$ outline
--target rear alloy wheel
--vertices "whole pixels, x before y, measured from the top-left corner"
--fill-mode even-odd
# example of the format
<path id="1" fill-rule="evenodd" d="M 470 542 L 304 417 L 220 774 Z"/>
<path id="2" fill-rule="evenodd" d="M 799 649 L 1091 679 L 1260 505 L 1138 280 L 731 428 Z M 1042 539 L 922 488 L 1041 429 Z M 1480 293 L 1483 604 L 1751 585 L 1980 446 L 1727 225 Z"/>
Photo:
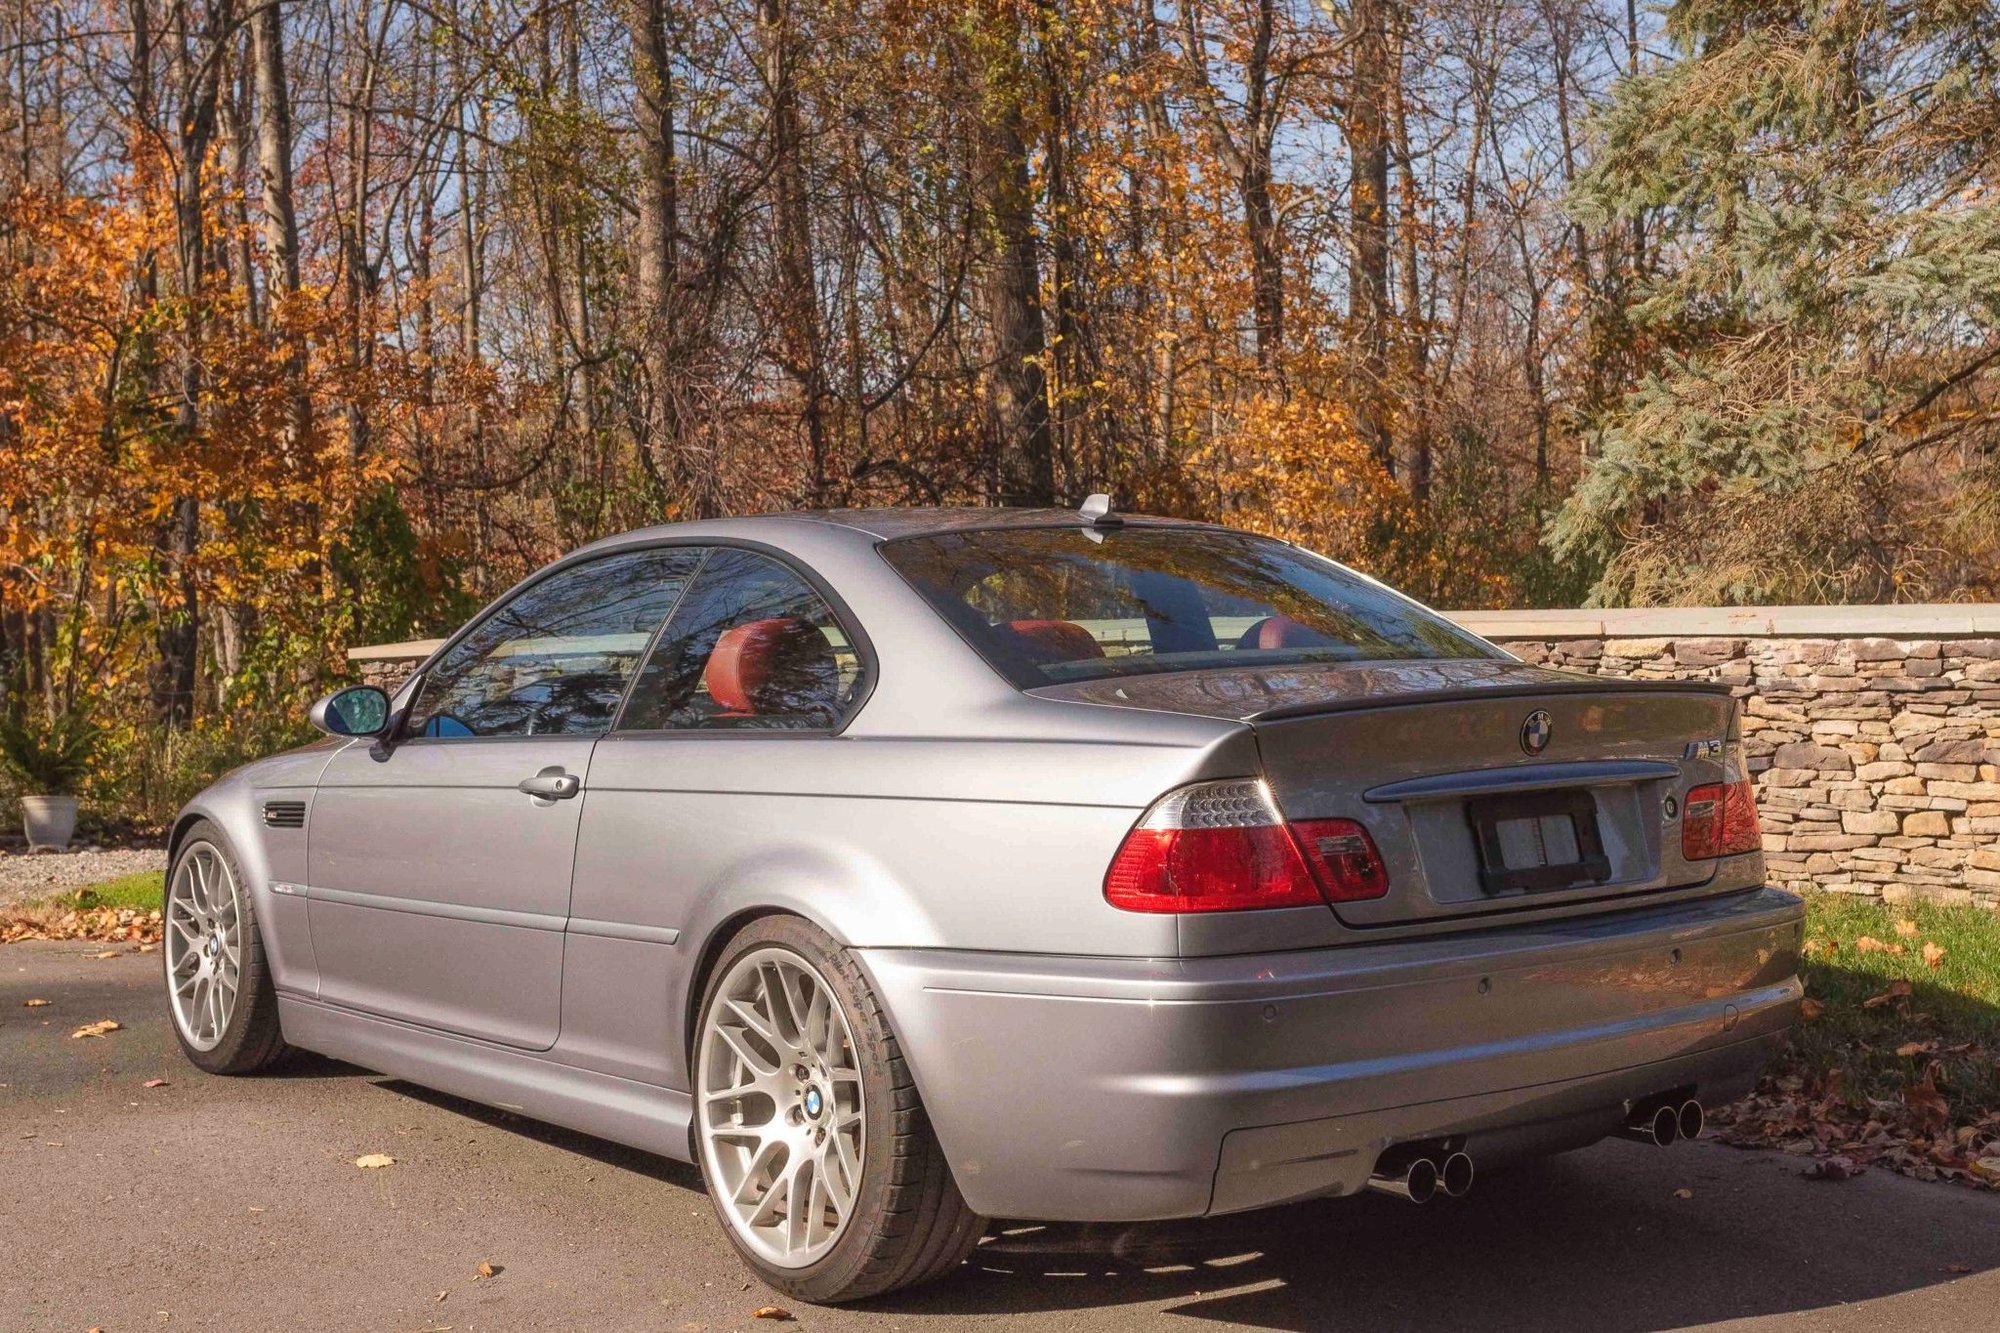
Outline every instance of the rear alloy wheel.
<path id="1" fill-rule="evenodd" d="M 277 1018 L 277 1003 L 258 934 L 254 908 L 238 867 L 214 827 L 204 821 L 190 829 L 169 872 L 164 906 L 163 949 L 166 985 L 175 1034 L 189 1060 L 211 1073 L 248 1073 L 274 1062 L 285 1050 Z"/>
<path id="2" fill-rule="evenodd" d="M 885 1020 L 859 968 L 830 938 L 797 918 L 775 917 L 755 922 L 735 939 L 715 969 L 702 1010 L 695 1060 L 696 1129 L 700 1159 L 712 1200 L 735 1247 L 767 1283 L 797 1298 L 826 1302 L 857 1299 L 938 1276 L 962 1263 L 984 1228 L 959 1195 Z"/>

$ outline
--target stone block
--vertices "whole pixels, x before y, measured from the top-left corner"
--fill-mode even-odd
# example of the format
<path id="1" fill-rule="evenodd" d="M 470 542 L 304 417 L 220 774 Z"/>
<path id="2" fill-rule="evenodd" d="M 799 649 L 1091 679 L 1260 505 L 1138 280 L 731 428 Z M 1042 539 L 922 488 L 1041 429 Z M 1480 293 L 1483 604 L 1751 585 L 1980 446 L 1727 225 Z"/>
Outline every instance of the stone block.
<path id="1" fill-rule="evenodd" d="M 1950 831 L 1949 821 L 1945 813 L 1931 810 L 1911 812 L 1903 817 L 1902 832 L 1908 837 L 1947 837 Z"/>
<path id="2" fill-rule="evenodd" d="M 1773 756 L 1775 768 L 1847 772 L 1853 771 L 1852 756 L 1837 748 L 1804 742 L 1796 742 L 1778 747 Z"/>

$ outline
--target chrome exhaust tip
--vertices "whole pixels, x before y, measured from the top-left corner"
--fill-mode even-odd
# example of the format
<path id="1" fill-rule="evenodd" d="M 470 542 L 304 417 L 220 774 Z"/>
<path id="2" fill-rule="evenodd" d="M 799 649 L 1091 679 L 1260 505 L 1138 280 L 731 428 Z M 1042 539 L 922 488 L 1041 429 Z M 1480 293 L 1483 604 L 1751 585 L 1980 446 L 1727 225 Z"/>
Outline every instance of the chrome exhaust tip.
<path id="1" fill-rule="evenodd" d="M 1635 1110 L 1632 1116 L 1618 1132 L 1621 1137 L 1662 1147 L 1672 1144 L 1680 1135 L 1679 1120 L 1676 1106 L 1662 1104 L 1651 1110 Z"/>
<path id="2" fill-rule="evenodd" d="M 1676 1112 L 1677 1135 L 1681 1139 L 1691 1141 L 1699 1138 L 1705 1127 L 1705 1114 L 1704 1109 L 1698 1100 L 1690 1098 L 1679 1105 Z"/>
<path id="3" fill-rule="evenodd" d="M 1465 1151 L 1451 1153 L 1443 1162 L 1438 1175 L 1439 1186 L 1447 1196 L 1456 1199 L 1465 1197 L 1471 1190 L 1475 1174 L 1473 1160 Z"/>
<path id="4" fill-rule="evenodd" d="M 1373 1175 L 1366 1182 L 1369 1189 L 1420 1204 L 1428 1202 L 1436 1194 L 1439 1184 L 1439 1173 L 1436 1165 L 1426 1158 L 1417 1158 L 1411 1162 L 1401 1176 Z"/>

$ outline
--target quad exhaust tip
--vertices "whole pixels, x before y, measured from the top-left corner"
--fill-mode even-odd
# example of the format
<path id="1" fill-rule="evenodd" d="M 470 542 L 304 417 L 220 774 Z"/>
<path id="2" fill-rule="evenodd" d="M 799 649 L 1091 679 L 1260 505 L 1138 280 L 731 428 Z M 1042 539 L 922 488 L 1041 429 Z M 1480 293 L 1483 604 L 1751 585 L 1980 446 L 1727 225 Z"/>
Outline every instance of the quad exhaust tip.
<path id="1" fill-rule="evenodd" d="M 1366 1183 L 1369 1189 L 1420 1204 L 1430 1201 L 1436 1195 L 1440 1181 L 1440 1174 L 1436 1165 L 1428 1159 L 1420 1157 L 1412 1160 L 1403 1173 L 1398 1176 L 1379 1174 L 1371 1176 Z"/>
<path id="2" fill-rule="evenodd" d="M 1438 1173 L 1439 1186 L 1448 1197 L 1463 1198 L 1471 1191 L 1475 1174 L 1474 1164 L 1469 1154 L 1459 1151 L 1451 1154 L 1444 1161 Z"/>
<path id="3" fill-rule="evenodd" d="M 1619 1131 L 1620 1136 L 1637 1141 L 1664 1147 L 1680 1140 L 1693 1140 L 1700 1137 L 1705 1127 L 1705 1112 L 1698 1100 L 1690 1098 L 1681 1101 L 1643 1104 L 1634 1110 Z"/>

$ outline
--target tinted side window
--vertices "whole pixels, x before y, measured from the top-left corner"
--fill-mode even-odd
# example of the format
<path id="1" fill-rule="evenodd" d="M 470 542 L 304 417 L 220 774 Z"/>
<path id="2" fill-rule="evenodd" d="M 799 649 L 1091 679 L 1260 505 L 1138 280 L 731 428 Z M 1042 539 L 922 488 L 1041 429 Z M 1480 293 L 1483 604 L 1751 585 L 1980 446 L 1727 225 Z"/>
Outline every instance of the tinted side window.
<path id="1" fill-rule="evenodd" d="M 794 571 L 778 561 L 745 549 L 718 548 L 682 599 L 637 680 L 619 730 L 720 729 L 829 729 L 839 721 L 864 687 L 862 663 L 823 598 Z"/>
<path id="2" fill-rule="evenodd" d="M 411 736 L 450 737 L 596 734 L 608 728 L 630 679 L 653 636 L 686 587 L 704 552 L 693 548 L 658 548 L 606 556 L 559 572 L 530 586 L 484 619 L 428 673 L 404 730 Z"/>

